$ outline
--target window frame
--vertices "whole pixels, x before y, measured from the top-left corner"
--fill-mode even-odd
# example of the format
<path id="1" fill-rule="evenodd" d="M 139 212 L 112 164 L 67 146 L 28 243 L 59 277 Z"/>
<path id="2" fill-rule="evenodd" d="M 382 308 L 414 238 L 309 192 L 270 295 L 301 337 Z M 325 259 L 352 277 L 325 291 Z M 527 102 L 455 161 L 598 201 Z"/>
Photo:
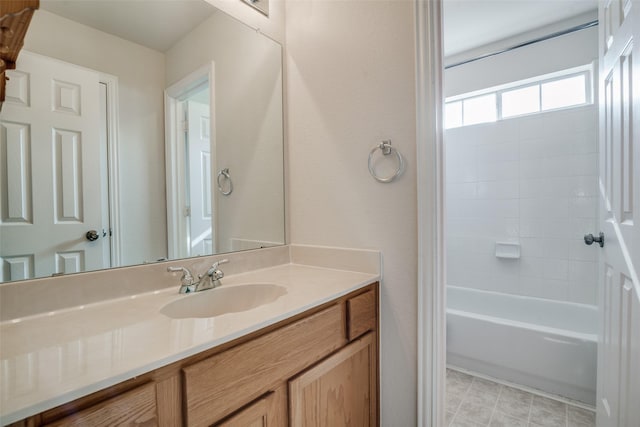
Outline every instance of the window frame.
<path id="1" fill-rule="evenodd" d="M 532 115 L 580 107 L 593 104 L 594 100 L 593 75 L 593 64 L 587 64 L 582 66 L 572 68 L 527 79 L 517 81 L 502 85 L 449 97 L 445 99 L 444 108 L 448 104 L 457 102 L 461 102 L 461 126 L 447 127 L 444 129 L 452 129 L 460 127 L 470 126 L 489 123 Z M 585 93 L 585 102 L 556 108 L 542 109 L 542 85 L 549 83 L 572 78 L 584 75 Z M 538 111 L 503 117 L 502 96 L 505 93 L 534 86 L 538 86 Z M 464 101 L 470 99 L 488 95 L 495 94 L 496 108 L 496 120 L 471 124 L 465 124 L 464 115 Z"/>

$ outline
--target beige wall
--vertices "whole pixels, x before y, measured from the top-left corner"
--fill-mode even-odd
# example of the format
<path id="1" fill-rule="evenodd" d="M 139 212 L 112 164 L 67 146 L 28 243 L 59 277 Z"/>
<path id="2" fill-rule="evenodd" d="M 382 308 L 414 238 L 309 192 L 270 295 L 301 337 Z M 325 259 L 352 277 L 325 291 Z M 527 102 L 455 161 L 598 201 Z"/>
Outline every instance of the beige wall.
<path id="1" fill-rule="evenodd" d="M 269 0 L 269 15 L 268 17 L 249 6 L 240 0 L 205 0 L 219 9 L 225 12 L 231 16 L 255 29 L 259 29 L 264 34 L 284 45 L 285 33 L 285 1 L 281 0 Z"/>
<path id="2" fill-rule="evenodd" d="M 117 76 L 119 85 L 119 160 L 121 186 L 120 197 L 121 208 L 122 264 L 128 265 L 151 261 L 167 255 L 166 240 L 164 154 L 164 114 L 163 110 L 164 72 L 164 54 L 155 51 L 39 9 L 35 14 L 26 36 L 24 49 L 88 68 Z M 154 214 L 161 211 L 162 215 Z"/>
<path id="3" fill-rule="evenodd" d="M 414 3 L 406 0 L 358 1 L 333 1 L 309 0 L 287 2 L 286 14 L 289 168 L 289 199 L 292 243 L 380 249 L 383 255 L 383 279 L 381 297 L 381 404 L 382 426 L 416 426 L 417 336 L 417 228 L 416 203 L 414 45 Z M 389 137 L 407 160 L 407 170 L 401 178 L 390 184 L 377 183 L 367 172 L 367 158 L 371 147 Z"/>
<path id="4" fill-rule="evenodd" d="M 232 243 L 237 239 L 247 241 L 284 243 L 284 204 L 282 96 L 282 47 L 272 40 L 239 23 L 224 13 L 217 12 L 191 32 L 166 53 L 166 63 L 167 87 L 204 65 L 214 62 L 215 70 L 215 128 L 216 142 L 215 173 L 223 168 L 229 168 L 234 186 L 233 194 L 224 197 L 215 190 L 218 228 L 217 233 L 218 251 L 227 252 L 233 249 Z"/>

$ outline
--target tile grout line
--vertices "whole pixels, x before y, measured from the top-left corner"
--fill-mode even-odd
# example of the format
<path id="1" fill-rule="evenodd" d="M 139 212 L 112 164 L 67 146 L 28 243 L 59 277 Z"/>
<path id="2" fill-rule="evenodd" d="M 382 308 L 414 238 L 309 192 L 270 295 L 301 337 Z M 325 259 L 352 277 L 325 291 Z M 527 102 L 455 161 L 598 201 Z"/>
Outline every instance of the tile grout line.
<path id="1" fill-rule="evenodd" d="M 489 420 L 488 427 L 490 427 L 494 417 L 498 403 L 500 400 L 500 398 L 504 389 L 504 385 L 500 384 L 499 385 L 499 392 L 495 403 Z"/>
<path id="2" fill-rule="evenodd" d="M 470 389 L 473 382 L 473 379 L 475 379 L 476 378 L 472 376 L 472 380 L 471 381 L 462 395 L 460 396 L 461 398 L 460 402 L 457 407 L 450 422 L 447 426 L 447 427 L 452 424 L 458 414 L 463 402 L 464 402 L 464 398 Z"/>
<path id="3" fill-rule="evenodd" d="M 527 421 L 527 426 L 529 426 L 531 422 L 531 420 L 530 422 L 532 410 L 534 395 L 531 395 L 530 398 L 529 403 L 529 407 L 527 417 L 526 423 Z"/>

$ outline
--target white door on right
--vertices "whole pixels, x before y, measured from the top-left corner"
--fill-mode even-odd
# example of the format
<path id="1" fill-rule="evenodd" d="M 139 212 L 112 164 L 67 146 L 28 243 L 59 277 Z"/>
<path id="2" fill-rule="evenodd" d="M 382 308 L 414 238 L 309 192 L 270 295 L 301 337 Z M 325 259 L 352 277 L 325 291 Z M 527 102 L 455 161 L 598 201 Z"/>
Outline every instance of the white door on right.
<path id="1" fill-rule="evenodd" d="M 598 378 L 597 423 L 599 427 L 640 426 L 640 283 L 638 276 L 640 265 L 640 0 L 608 0 L 599 2 L 600 45 L 599 90 L 600 130 L 600 230 L 593 230 L 596 237 L 601 230 L 604 234 L 604 245 L 600 255 L 600 311 L 601 327 L 598 354 Z M 599 250 L 598 245 L 594 244 L 594 250 Z"/>
<path id="2" fill-rule="evenodd" d="M 210 108 L 208 104 L 189 100 L 186 104 L 188 129 L 187 133 L 189 182 L 188 186 L 189 190 L 190 218 L 190 243 L 189 252 L 190 256 L 201 256 L 216 253 L 214 219 L 215 198 L 212 189 L 212 180 L 211 173 L 214 160 L 211 156 L 210 129 Z"/>

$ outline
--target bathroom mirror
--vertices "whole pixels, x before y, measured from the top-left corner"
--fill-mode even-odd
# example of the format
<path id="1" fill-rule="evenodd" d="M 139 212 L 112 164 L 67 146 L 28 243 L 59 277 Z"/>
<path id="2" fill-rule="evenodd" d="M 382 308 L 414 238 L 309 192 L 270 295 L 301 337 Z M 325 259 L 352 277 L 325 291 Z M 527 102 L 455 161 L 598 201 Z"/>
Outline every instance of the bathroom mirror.
<path id="1" fill-rule="evenodd" d="M 42 0 L 26 35 L 24 47 L 7 85 L 7 100 L 0 115 L 0 262 L 3 282 L 271 246 L 284 244 L 283 120 L 282 113 L 282 46 L 202 0 Z"/>

